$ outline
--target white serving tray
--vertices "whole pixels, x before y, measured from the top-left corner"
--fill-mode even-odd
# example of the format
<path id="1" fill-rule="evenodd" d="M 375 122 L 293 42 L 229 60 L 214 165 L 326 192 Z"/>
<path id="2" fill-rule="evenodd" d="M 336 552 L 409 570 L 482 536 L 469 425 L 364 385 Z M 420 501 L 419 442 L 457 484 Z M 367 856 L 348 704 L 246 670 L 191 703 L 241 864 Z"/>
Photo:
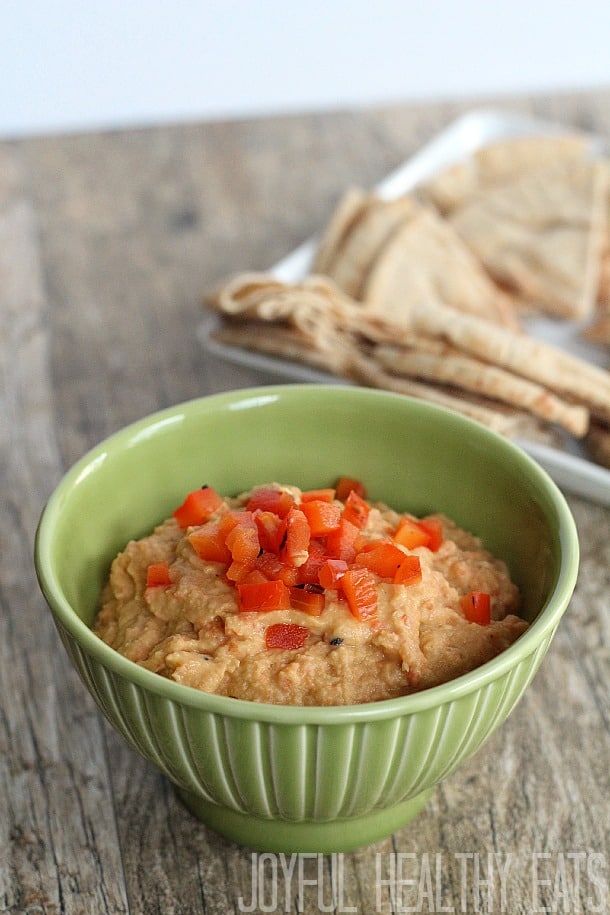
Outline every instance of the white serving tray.
<path id="1" fill-rule="evenodd" d="M 547 135 L 567 133 L 568 127 L 525 118 L 514 117 L 490 110 L 475 110 L 458 119 L 378 185 L 376 191 L 384 197 L 392 198 L 407 192 L 445 167 L 467 158 L 480 147 L 494 140 L 523 135 Z M 610 507 L 610 471 L 591 462 L 577 442 L 567 437 L 563 448 L 545 446 L 535 442 L 521 440 L 517 443 L 543 466 L 562 489 Z M 219 323 L 217 314 L 208 313 L 199 327 L 199 338 L 208 355 L 222 363 L 247 371 L 262 383 L 273 381 L 323 383 L 347 383 L 345 379 L 321 372 L 296 363 L 221 343 L 212 336 Z M 538 318 L 528 324 L 528 330 L 533 336 L 558 346 L 603 367 L 608 367 L 608 350 L 584 340 L 579 333 L 579 327 L 569 322 Z M 310 238 L 268 271 L 287 284 L 302 279 L 310 270 L 317 243 L 317 238 Z M 601 140 L 590 136 L 592 153 L 605 150 Z"/>

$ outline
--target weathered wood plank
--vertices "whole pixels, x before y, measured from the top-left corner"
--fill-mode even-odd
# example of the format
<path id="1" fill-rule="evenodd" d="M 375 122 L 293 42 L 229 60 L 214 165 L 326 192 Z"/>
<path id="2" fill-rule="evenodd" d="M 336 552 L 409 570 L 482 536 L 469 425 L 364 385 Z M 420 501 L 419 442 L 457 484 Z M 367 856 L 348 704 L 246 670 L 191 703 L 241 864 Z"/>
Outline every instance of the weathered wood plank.
<path id="1" fill-rule="evenodd" d="M 35 213 L 27 193 L 22 160 L 16 148 L 0 146 L 0 313 L 1 327 L 0 370 L 2 482 L 0 572 L 2 612 L 0 618 L 0 691 L 2 711 L 0 717 L 0 863 L 0 906 L 3 912 L 125 912 L 121 865 L 114 821 L 111 786 L 108 780 L 98 717 L 88 696 L 69 670 L 34 579 L 31 558 L 33 535 L 42 500 L 61 471 L 55 434 L 53 392 L 49 381 L 47 301 L 41 267 Z"/>

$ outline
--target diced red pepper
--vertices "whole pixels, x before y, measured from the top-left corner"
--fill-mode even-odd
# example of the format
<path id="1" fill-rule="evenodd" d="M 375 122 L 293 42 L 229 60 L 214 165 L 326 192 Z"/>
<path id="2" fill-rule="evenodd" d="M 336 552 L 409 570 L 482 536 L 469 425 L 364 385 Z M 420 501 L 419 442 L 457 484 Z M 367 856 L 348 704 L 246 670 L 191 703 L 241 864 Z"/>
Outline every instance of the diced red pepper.
<path id="1" fill-rule="evenodd" d="M 254 565 L 249 562 L 244 562 L 237 560 L 233 560 L 230 564 L 226 571 L 226 576 L 228 580 L 236 583 L 250 580 L 249 576 L 255 569 Z M 262 580 L 266 580 L 264 575 Z"/>
<path id="2" fill-rule="evenodd" d="M 441 521 L 435 518 L 421 518 L 418 523 L 421 527 L 430 537 L 430 541 L 427 545 L 432 552 L 437 552 L 443 542 L 443 529 Z"/>
<path id="3" fill-rule="evenodd" d="M 339 527 L 328 535 L 326 539 L 327 552 L 330 558 L 342 559 L 348 563 L 353 561 L 356 554 L 355 541 L 359 534 L 359 529 L 348 521 L 342 518 Z"/>
<path id="4" fill-rule="evenodd" d="M 395 575 L 406 555 L 398 546 L 389 540 L 380 540 L 370 544 L 367 549 L 357 554 L 355 558 L 355 565 L 368 569 L 383 578 L 393 580 Z"/>
<path id="5" fill-rule="evenodd" d="M 268 487 L 262 486 L 254 489 L 246 505 L 246 509 L 253 512 L 257 510 L 272 512 L 282 518 L 286 516 L 290 510 L 295 506 L 295 500 L 293 496 L 289 491 L 277 489 L 273 487 Z"/>
<path id="6" fill-rule="evenodd" d="M 238 524 L 243 523 L 245 512 L 236 510 L 227 510 L 221 514 L 218 520 L 220 533 L 225 540 L 229 534 Z"/>
<path id="7" fill-rule="evenodd" d="M 171 584 L 171 580 L 169 570 L 169 565 L 167 561 L 159 561 L 150 564 L 147 569 L 146 578 L 146 587 L 166 587 Z"/>
<path id="8" fill-rule="evenodd" d="M 261 548 L 268 551 L 276 552 L 279 546 L 280 530 L 282 524 L 282 520 L 276 513 L 266 510 L 254 510 L 253 517 L 258 529 Z"/>
<path id="9" fill-rule="evenodd" d="M 308 557 L 308 551 L 310 539 L 310 528 L 306 517 L 299 508 L 291 508 L 284 519 L 280 534 L 279 556 L 282 561 L 297 567 L 305 563 Z"/>
<path id="10" fill-rule="evenodd" d="M 223 500 L 211 486 L 205 486 L 188 494 L 183 502 L 172 514 L 181 528 L 187 528 L 205 523 L 223 504 Z"/>
<path id="11" fill-rule="evenodd" d="M 218 562 L 226 564 L 231 561 L 231 553 L 226 545 L 220 522 L 216 521 L 209 521 L 205 524 L 190 531 L 187 537 L 195 552 L 201 560 L 212 562 Z"/>
<path id="12" fill-rule="evenodd" d="M 339 559 L 326 559 L 322 565 L 318 574 L 318 579 L 322 587 L 326 589 L 336 589 L 345 573 L 349 567 L 346 561 Z"/>
<path id="13" fill-rule="evenodd" d="M 290 591 L 282 581 L 274 580 L 263 582 L 243 582 L 237 584 L 239 610 L 243 612 L 258 611 L 258 612 L 288 609 L 290 605 Z"/>
<path id="14" fill-rule="evenodd" d="M 260 552 L 261 548 L 259 540 L 258 529 L 251 517 L 247 517 L 245 512 L 243 522 L 237 523 L 228 534 L 225 541 L 226 545 L 229 550 L 234 561 L 253 565 Z"/>
<path id="15" fill-rule="evenodd" d="M 269 580 L 278 580 L 289 586 L 295 585 L 299 579 L 299 571 L 295 567 L 283 563 L 275 553 L 268 551 L 264 551 L 256 558 L 255 567 Z"/>
<path id="16" fill-rule="evenodd" d="M 346 476 L 341 476 L 336 483 L 336 498 L 343 502 L 346 501 L 351 491 L 354 491 L 365 500 L 367 496 L 367 492 L 363 483 L 357 479 Z"/>
<path id="17" fill-rule="evenodd" d="M 303 647 L 309 633 L 307 627 L 300 626 L 296 624 L 289 624 L 277 623 L 266 628 L 265 635 L 265 643 L 267 648 L 271 649 L 275 648 L 289 650 L 294 650 Z"/>
<path id="18" fill-rule="evenodd" d="M 316 539 L 311 539 L 309 544 L 308 557 L 305 563 L 298 567 L 297 574 L 298 583 L 319 584 L 318 574 L 326 559 L 326 547 L 324 543 Z"/>
<path id="19" fill-rule="evenodd" d="M 414 549 L 421 546 L 429 546 L 432 538 L 430 533 L 424 529 L 418 521 L 407 516 L 404 516 L 399 523 L 393 535 L 393 540 L 399 544 L 410 550 Z"/>
<path id="20" fill-rule="evenodd" d="M 340 583 L 342 591 L 346 598 L 350 611 L 355 618 L 361 621 L 369 620 L 377 615 L 377 593 L 375 576 L 366 568 L 350 568 L 344 574 Z"/>
<path id="21" fill-rule="evenodd" d="M 463 596 L 460 601 L 460 605 L 466 619 L 470 622 L 476 623 L 480 625 L 488 625 L 491 621 L 491 598 L 489 593 L 473 591 Z"/>
<path id="22" fill-rule="evenodd" d="M 307 519 L 310 528 L 311 536 L 316 537 L 324 536 L 337 528 L 341 519 L 342 508 L 338 503 L 319 500 L 314 500 L 300 504 L 300 509 Z"/>
<path id="23" fill-rule="evenodd" d="M 313 616 L 319 616 L 325 608 L 325 596 L 322 588 L 313 584 L 305 584 L 292 587 L 290 591 L 291 604 L 294 609 L 299 610 Z"/>
<path id="24" fill-rule="evenodd" d="M 296 609 L 314 616 L 321 615 L 326 605 L 326 590 L 337 590 L 340 598 L 345 599 L 351 613 L 359 620 L 371 620 L 377 613 L 377 583 L 380 577 L 396 584 L 410 585 L 422 579 L 419 558 L 404 551 L 420 545 L 437 550 L 442 542 L 442 523 L 433 517 L 417 520 L 405 515 L 391 538 L 372 541 L 365 531 L 371 507 L 365 500 L 366 488 L 356 479 L 343 477 L 338 481 L 336 490 L 331 488 L 305 491 L 298 506 L 291 492 L 270 486 L 258 487 L 252 494 L 244 510 L 231 510 L 210 486 L 190 493 L 174 514 L 179 524 L 192 528 L 186 536 L 200 559 L 225 564 L 227 579 L 235 584 L 240 612 Z M 277 640 L 277 647 L 300 647 L 310 630 L 291 624 L 269 627 L 271 641 Z M 474 592 L 461 600 L 465 617 L 481 623 L 490 622 L 489 595 Z M 150 565 L 147 575 L 147 587 L 170 584 L 168 563 Z"/>
<path id="25" fill-rule="evenodd" d="M 348 521 L 360 530 L 365 529 L 371 509 L 371 506 L 353 489 L 349 494 L 343 510 L 342 516 L 344 520 Z"/>
<path id="26" fill-rule="evenodd" d="M 248 573 L 243 580 L 243 583 L 254 584 L 261 584 L 266 583 L 269 579 L 261 572 L 256 568 Z"/>
<path id="27" fill-rule="evenodd" d="M 419 556 L 413 555 L 403 554 L 403 558 L 400 563 L 394 575 L 393 580 L 393 584 L 410 585 L 416 584 L 422 580 L 422 571 Z"/>
<path id="28" fill-rule="evenodd" d="M 301 503 L 304 503 L 312 501 L 332 502 L 335 498 L 335 488 L 321 488 L 323 489 L 318 489 L 303 491 L 301 494 Z"/>

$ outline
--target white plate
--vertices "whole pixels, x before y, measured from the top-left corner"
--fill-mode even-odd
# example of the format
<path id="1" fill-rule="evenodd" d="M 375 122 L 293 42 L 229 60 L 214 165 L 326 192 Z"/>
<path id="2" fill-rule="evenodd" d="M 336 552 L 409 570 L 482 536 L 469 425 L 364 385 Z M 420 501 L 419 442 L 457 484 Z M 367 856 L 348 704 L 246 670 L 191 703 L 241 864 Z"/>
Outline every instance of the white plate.
<path id="1" fill-rule="evenodd" d="M 407 192 L 445 167 L 467 158 L 480 147 L 494 140 L 522 135 L 563 134 L 568 128 L 531 119 L 512 117 L 493 111 L 481 110 L 472 112 L 458 119 L 378 185 L 377 190 L 383 197 L 392 198 Z M 574 440 L 567 438 L 563 450 L 527 441 L 519 441 L 520 446 L 542 465 L 562 489 L 610 506 L 610 471 L 588 460 L 584 451 Z M 247 371 L 262 383 L 269 381 L 302 381 L 316 383 L 347 383 L 343 379 L 285 360 L 224 344 L 213 339 L 212 335 L 220 319 L 211 313 L 206 315 L 199 329 L 199 337 L 207 355 L 222 362 Z M 527 324 L 532 335 L 604 367 L 608 365 L 608 351 L 586 342 L 579 333 L 579 327 L 567 321 L 555 321 L 541 317 Z M 316 247 L 316 238 L 310 238 L 268 271 L 284 282 L 296 282 L 309 272 Z M 601 139 L 590 137 L 592 152 L 603 150 Z"/>

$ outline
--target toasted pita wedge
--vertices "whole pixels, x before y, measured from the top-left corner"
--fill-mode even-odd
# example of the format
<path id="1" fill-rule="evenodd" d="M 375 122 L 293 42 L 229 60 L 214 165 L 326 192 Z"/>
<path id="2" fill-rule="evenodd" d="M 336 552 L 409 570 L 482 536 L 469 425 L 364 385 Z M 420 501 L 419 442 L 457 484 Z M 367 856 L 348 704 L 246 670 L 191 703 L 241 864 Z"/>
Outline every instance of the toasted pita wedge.
<path id="1" fill-rule="evenodd" d="M 592 415 L 610 420 L 610 373 L 555 346 L 492 324 L 473 315 L 460 314 L 457 320 L 454 310 L 440 303 L 427 302 L 410 308 L 410 334 L 418 333 L 449 341 L 457 348 L 540 384 L 587 407 Z M 400 326 L 394 329 L 394 342 L 400 343 Z M 381 336 L 381 332 L 371 328 L 369 333 Z M 386 328 L 384 334 L 391 334 L 393 328 Z"/>
<path id="2" fill-rule="evenodd" d="M 350 188 L 344 194 L 334 211 L 318 244 L 312 268 L 313 272 L 324 274 L 329 271 L 334 261 L 337 250 L 341 247 L 344 237 L 349 231 L 352 224 L 358 217 L 361 211 L 368 203 L 369 195 L 365 192 L 356 188 Z"/>
<path id="3" fill-rule="evenodd" d="M 257 273 L 243 273 L 229 279 L 224 284 L 205 297 L 204 301 L 213 309 L 229 317 L 242 315 L 245 319 L 257 319 L 267 321 L 279 321 L 289 318 L 298 308 L 307 307 L 318 309 L 322 318 L 327 312 L 338 319 L 346 308 L 353 309 L 356 303 L 347 299 L 339 288 L 327 277 L 316 275 L 308 276 L 299 283 L 288 284 L 274 278 L 271 274 Z"/>
<path id="4" fill-rule="evenodd" d="M 416 193 L 423 201 L 436 207 L 442 215 L 447 215 L 475 195 L 479 189 L 477 169 L 473 160 L 469 159 L 464 162 L 459 162 L 446 168 L 417 188 Z"/>
<path id="5" fill-rule="evenodd" d="M 408 312 L 413 303 L 431 300 L 439 300 L 456 309 L 473 314 L 515 329 L 519 326 L 511 302 L 490 279 L 466 245 L 449 224 L 429 208 L 421 208 L 419 212 L 406 222 L 391 237 L 373 264 L 363 286 L 362 296 L 368 311 L 379 313 L 392 322 L 408 323 Z"/>
<path id="6" fill-rule="evenodd" d="M 280 293 L 286 289 L 285 284 L 273 278 L 270 274 L 250 272 L 241 273 L 229 278 L 204 296 L 204 301 L 207 305 L 215 310 L 228 315 L 256 312 L 261 302 L 266 301 L 273 292 Z"/>
<path id="7" fill-rule="evenodd" d="M 600 162 L 568 162 L 518 176 L 514 181 L 501 183 L 451 212 L 451 223 L 494 279 L 551 314 L 572 319 L 582 319 L 592 315 L 597 295 L 600 255 L 605 235 L 605 200 L 609 175 Z"/>
<path id="8" fill-rule="evenodd" d="M 487 187 L 507 181 L 511 181 L 527 172 L 585 159 L 588 153 L 589 142 L 585 136 L 580 134 L 568 134 L 566 135 L 528 135 L 498 140 L 481 147 L 473 156 L 479 184 Z"/>
<path id="9" fill-rule="evenodd" d="M 417 214 L 420 206 L 412 197 L 404 196 L 391 200 L 384 200 L 372 196 L 366 205 L 361 207 L 358 217 L 352 221 L 351 227 L 344 235 L 326 272 L 344 292 L 357 300 L 362 298 L 362 290 L 371 266 L 391 240 L 395 232 Z"/>
<path id="10" fill-rule="evenodd" d="M 373 354 L 384 369 L 398 375 L 404 375 L 443 384 L 508 404 L 531 413 L 543 421 L 561 426 L 576 437 L 584 437 L 589 425 L 589 415 L 587 409 L 581 406 L 568 403 L 542 386 L 483 361 L 449 350 L 433 353 L 411 348 L 391 346 L 378 346 Z"/>
<path id="11" fill-rule="evenodd" d="M 253 321 L 246 321 L 238 324 L 227 324 L 213 333 L 214 339 L 224 343 L 309 366 L 318 370 L 339 376 L 345 373 L 350 355 L 339 341 L 337 345 L 317 348 L 296 328 Z"/>
<path id="12" fill-rule="evenodd" d="M 525 417 L 523 412 L 509 408 L 505 408 L 497 404 L 477 402 L 450 392 L 436 385 L 416 381 L 395 375 L 383 369 L 373 357 L 363 352 L 353 353 L 349 372 L 356 380 L 367 385 L 426 400 L 467 416 L 503 435 L 512 436 L 522 431 Z"/>
<path id="13" fill-rule="evenodd" d="M 588 141 L 583 135 L 574 134 L 555 136 L 535 136 L 531 135 L 502 139 L 486 145 L 477 151 L 467 160 L 445 168 L 419 188 L 418 193 L 426 200 L 433 203 L 445 216 L 478 194 L 495 185 L 514 180 L 520 175 L 563 162 L 569 162 L 585 158 L 588 151 Z"/>

